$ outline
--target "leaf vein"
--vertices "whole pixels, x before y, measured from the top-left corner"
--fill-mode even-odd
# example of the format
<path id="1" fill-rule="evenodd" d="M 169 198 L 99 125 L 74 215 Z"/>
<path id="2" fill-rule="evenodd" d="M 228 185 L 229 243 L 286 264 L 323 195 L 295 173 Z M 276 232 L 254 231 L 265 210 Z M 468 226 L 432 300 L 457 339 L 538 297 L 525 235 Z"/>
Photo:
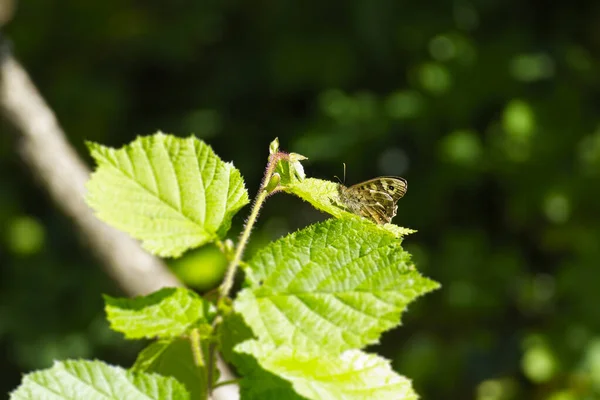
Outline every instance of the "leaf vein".
<path id="1" fill-rule="evenodd" d="M 341 303 L 345 306 L 357 312 L 362 316 L 378 321 L 381 319 L 381 315 L 371 314 L 366 311 L 367 310 L 362 310 L 346 301 L 336 294 L 331 295 L 333 298 Z"/>
<path id="2" fill-rule="evenodd" d="M 313 341 L 314 342 L 318 342 L 310 333 L 306 331 L 300 326 L 295 324 L 295 323 L 280 307 L 277 303 L 271 300 L 271 303 L 274 305 L 276 309 L 293 328 L 303 334 L 303 336 Z M 274 340 L 277 336 L 271 336 Z"/>
<path id="3" fill-rule="evenodd" d="M 335 323 L 331 320 L 326 318 L 327 317 L 319 313 L 313 308 L 311 308 L 301 296 L 297 296 L 299 297 L 296 297 L 309 311 L 320 319 L 331 325 L 336 328 L 338 328 L 340 332 L 348 332 L 346 326 L 339 325 Z M 348 341 L 341 335 L 344 342 L 345 342 L 350 345 L 354 344 Z"/>
<path id="4" fill-rule="evenodd" d="M 183 203 L 182 198 L 184 194 L 181 189 L 181 184 L 179 179 L 179 175 L 176 168 L 172 158 L 167 155 L 167 158 L 171 167 L 177 189 L 176 193 L 177 197 L 178 210 L 183 214 Z"/>

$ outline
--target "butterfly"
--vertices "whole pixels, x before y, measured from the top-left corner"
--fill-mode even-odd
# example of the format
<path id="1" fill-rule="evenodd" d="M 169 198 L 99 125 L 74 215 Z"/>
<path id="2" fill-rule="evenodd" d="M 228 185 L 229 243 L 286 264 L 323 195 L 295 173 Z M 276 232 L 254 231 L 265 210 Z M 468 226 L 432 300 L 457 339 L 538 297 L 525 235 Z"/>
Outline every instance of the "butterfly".
<path id="1" fill-rule="evenodd" d="M 339 197 L 342 204 L 351 212 L 355 214 L 371 220 L 379 224 L 385 224 L 390 222 L 397 212 L 397 201 L 404 196 L 407 190 L 407 182 L 404 178 L 398 177 L 379 177 L 347 187 L 341 184 L 339 186 Z"/>

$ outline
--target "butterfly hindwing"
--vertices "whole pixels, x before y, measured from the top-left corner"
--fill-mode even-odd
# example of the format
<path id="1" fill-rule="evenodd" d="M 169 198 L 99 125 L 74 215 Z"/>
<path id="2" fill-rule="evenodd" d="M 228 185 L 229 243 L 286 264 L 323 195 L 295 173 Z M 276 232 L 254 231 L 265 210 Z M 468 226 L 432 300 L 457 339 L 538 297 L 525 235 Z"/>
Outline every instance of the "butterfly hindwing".
<path id="1" fill-rule="evenodd" d="M 352 186 L 347 188 L 342 185 L 340 187 L 340 197 L 345 206 L 352 212 L 369 219 L 379 224 L 389 223 L 396 214 L 397 210 L 396 202 L 406 193 L 407 187 L 406 179 L 397 177 L 379 177 Z"/>

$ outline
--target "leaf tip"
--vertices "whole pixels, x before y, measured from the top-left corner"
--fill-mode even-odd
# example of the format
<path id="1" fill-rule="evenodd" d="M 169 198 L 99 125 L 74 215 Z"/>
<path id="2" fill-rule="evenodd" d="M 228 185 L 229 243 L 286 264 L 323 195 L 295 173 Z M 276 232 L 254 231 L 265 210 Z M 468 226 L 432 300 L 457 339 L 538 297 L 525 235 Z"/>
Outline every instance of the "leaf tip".
<path id="1" fill-rule="evenodd" d="M 269 150 L 270 154 L 274 154 L 278 152 L 279 150 L 279 141 L 277 137 L 270 143 L 269 148 Z"/>

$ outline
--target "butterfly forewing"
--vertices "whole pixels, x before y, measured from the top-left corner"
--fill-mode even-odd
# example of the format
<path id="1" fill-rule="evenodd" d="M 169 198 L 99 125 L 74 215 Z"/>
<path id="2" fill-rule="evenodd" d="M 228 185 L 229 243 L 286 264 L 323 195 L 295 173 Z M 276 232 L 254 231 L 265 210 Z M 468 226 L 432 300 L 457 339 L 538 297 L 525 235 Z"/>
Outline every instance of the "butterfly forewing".
<path id="1" fill-rule="evenodd" d="M 396 214 L 397 210 L 396 202 L 407 192 L 407 182 L 403 178 L 397 177 L 379 177 L 348 187 L 340 185 L 340 198 L 342 202 L 351 212 L 369 219 L 379 224 L 389 223 Z"/>

